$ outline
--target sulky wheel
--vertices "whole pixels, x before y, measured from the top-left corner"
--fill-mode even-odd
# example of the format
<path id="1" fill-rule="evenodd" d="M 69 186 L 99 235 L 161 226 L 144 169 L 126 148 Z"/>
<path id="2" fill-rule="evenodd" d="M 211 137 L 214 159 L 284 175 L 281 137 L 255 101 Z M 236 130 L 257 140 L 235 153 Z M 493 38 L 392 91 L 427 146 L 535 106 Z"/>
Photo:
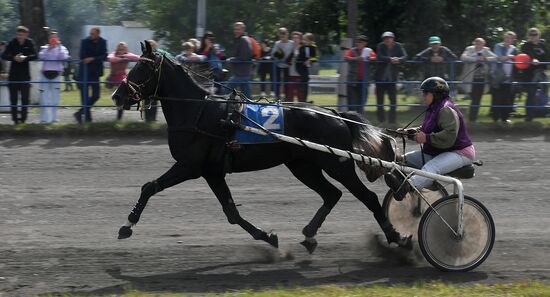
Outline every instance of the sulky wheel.
<path id="1" fill-rule="evenodd" d="M 483 262 L 491 252 L 495 237 L 495 229 L 493 220 L 488 210 L 479 201 L 464 195 L 463 218 L 463 233 L 461 237 L 457 237 L 441 218 L 443 218 L 456 232 L 458 223 L 458 195 L 454 194 L 443 198 L 437 201 L 432 205 L 433 209 L 427 209 L 420 222 L 418 233 L 419 246 L 426 260 L 435 267 L 444 271 L 465 271 L 472 270 Z"/>
<path id="2" fill-rule="evenodd" d="M 401 201 L 396 201 L 393 197 L 393 191 L 389 190 L 385 197 L 382 205 L 387 218 L 397 231 L 401 234 L 413 235 L 414 240 L 418 232 L 418 227 L 423 214 L 429 206 L 426 203 L 417 193 L 410 193 Z M 432 190 L 426 189 L 422 189 L 421 192 L 428 201 L 431 204 L 443 197 L 448 196 L 446 189 L 438 182 L 434 182 L 433 185 Z"/>

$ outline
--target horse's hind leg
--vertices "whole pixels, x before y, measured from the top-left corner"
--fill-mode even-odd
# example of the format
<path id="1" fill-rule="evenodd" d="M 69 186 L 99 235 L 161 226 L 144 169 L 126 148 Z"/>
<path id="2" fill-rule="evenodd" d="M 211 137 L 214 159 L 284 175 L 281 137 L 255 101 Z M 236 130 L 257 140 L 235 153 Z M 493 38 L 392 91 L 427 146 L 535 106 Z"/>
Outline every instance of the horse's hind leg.
<path id="1" fill-rule="evenodd" d="M 377 195 L 371 191 L 364 185 L 356 174 L 354 165 L 351 161 L 335 166 L 326 169 L 327 174 L 341 183 L 359 200 L 370 210 L 372 211 L 376 220 L 384 232 L 386 236 L 388 243 L 397 243 L 399 246 L 412 249 L 411 236 L 401 236 L 393 227 L 387 218 L 379 202 Z"/>
<path id="2" fill-rule="evenodd" d="M 256 227 L 241 217 L 236 207 L 224 177 L 222 176 L 204 176 L 205 179 L 219 201 L 226 216 L 230 224 L 237 224 L 250 234 L 255 240 L 262 240 L 277 248 L 278 248 L 278 238 L 276 234 L 272 233 L 268 233 Z"/>
<path id="3" fill-rule="evenodd" d="M 165 173 L 160 177 L 154 181 L 145 183 L 142 187 L 140 197 L 128 217 L 128 221 L 119 230 L 118 239 L 124 239 L 129 237 L 132 235 L 132 231 L 131 227 L 136 224 L 137 224 L 144 209 L 145 208 L 150 197 L 159 192 L 189 179 L 198 178 L 199 176 L 193 173 L 193 171 L 179 162 L 177 162 Z"/>
<path id="4" fill-rule="evenodd" d="M 323 200 L 323 205 L 319 208 L 314 216 L 308 224 L 303 228 L 302 232 L 306 239 L 301 244 L 305 246 L 309 253 L 313 253 L 317 245 L 317 242 L 315 236 L 328 215 L 342 196 L 342 192 L 333 185 L 323 176 L 321 168 L 316 165 L 309 163 L 297 163 L 285 164 L 287 166 L 297 179 L 320 195 Z"/>

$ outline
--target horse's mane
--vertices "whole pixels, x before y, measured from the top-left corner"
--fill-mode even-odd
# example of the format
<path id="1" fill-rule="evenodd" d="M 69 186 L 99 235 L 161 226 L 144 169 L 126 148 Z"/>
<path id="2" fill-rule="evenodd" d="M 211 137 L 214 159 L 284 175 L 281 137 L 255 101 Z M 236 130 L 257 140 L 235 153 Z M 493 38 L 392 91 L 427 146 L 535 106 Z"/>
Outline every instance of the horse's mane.
<path id="1" fill-rule="evenodd" d="M 213 77 L 213 73 L 209 63 L 208 62 L 192 63 L 181 63 L 174 58 L 174 57 L 163 54 L 165 59 L 170 63 L 176 68 L 181 68 L 184 72 L 196 86 L 205 92 L 210 94 L 214 82 Z"/>
<path id="2" fill-rule="evenodd" d="M 360 153 L 364 155 L 382 159 L 388 161 L 393 161 L 396 156 L 396 152 L 392 144 L 391 137 L 383 133 L 381 129 L 375 126 L 371 125 L 369 121 L 358 114 L 354 112 L 345 112 L 340 114 L 341 116 L 350 120 L 356 121 L 364 124 L 360 126 L 356 124 L 347 122 L 353 137 L 352 145 L 355 152 Z M 362 163 L 358 162 L 357 165 L 365 172 L 367 179 L 371 182 L 373 182 L 386 172 L 382 167 L 371 166 L 367 163 Z"/>

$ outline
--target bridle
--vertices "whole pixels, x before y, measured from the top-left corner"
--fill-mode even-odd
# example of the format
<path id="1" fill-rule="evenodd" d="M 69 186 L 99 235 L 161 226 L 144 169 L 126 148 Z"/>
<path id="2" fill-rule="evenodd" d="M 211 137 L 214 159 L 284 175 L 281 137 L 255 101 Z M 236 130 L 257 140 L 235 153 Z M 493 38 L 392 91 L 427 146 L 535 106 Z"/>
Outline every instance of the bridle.
<path id="1" fill-rule="evenodd" d="M 137 83 L 130 80 L 126 78 L 121 82 L 126 85 L 128 92 L 128 96 L 133 100 L 138 103 L 138 107 L 140 102 L 152 97 L 156 97 L 158 91 L 162 69 L 162 67 L 164 60 L 164 55 L 155 55 L 156 59 L 155 60 L 145 57 L 140 57 L 139 61 L 143 61 L 149 63 L 153 66 L 154 74 L 147 79 L 141 83 Z M 157 82 L 154 93 L 148 98 L 144 98 L 142 91 L 146 86 L 150 82 L 156 78 Z M 148 109 L 151 107 L 151 101 L 150 99 Z M 144 106 L 140 109 L 143 110 Z"/>

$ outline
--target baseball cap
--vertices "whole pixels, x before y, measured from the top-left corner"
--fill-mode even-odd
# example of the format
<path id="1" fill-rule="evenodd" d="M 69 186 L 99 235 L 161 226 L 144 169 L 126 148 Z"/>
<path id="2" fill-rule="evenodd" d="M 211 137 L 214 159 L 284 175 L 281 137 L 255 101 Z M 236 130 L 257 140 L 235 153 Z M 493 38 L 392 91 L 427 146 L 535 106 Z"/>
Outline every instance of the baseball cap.
<path id="1" fill-rule="evenodd" d="M 432 36 L 430 37 L 429 38 L 429 42 L 430 46 L 432 44 L 441 44 L 441 40 L 440 37 L 436 36 Z"/>
<path id="2" fill-rule="evenodd" d="M 381 37 L 381 38 L 390 37 L 394 38 L 395 37 L 393 32 L 387 31 L 383 33 Z"/>
<path id="3" fill-rule="evenodd" d="M 363 35 L 358 35 L 355 37 L 355 41 L 362 41 L 367 42 L 368 40 L 367 36 Z"/>

